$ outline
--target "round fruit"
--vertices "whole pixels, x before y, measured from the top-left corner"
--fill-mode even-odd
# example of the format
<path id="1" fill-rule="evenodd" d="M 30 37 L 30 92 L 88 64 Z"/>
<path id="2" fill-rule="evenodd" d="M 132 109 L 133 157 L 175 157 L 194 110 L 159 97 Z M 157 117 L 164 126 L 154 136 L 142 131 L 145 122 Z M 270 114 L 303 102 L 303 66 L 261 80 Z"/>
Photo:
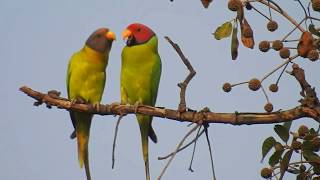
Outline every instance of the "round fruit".
<path id="1" fill-rule="evenodd" d="M 312 0 L 312 7 L 314 11 L 320 11 L 320 0 Z"/>
<path id="2" fill-rule="evenodd" d="M 300 137 L 304 137 L 309 131 L 308 127 L 304 125 L 301 125 L 298 130 L 298 133 Z"/>
<path id="3" fill-rule="evenodd" d="M 237 11 L 241 6 L 242 5 L 240 0 L 229 0 L 228 5 L 229 10 L 233 11 Z"/>
<path id="4" fill-rule="evenodd" d="M 276 84 L 272 84 L 269 86 L 269 90 L 272 92 L 277 92 L 278 90 L 278 85 Z"/>
<path id="5" fill-rule="evenodd" d="M 224 83 L 223 86 L 223 91 L 228 92 L 230 92 L 232 88 L 231 84 L 229 83 Z"/>
<path id="6" fill-rule="evenodd" d="M 266 179 L 272 177 L 272 171 L 273 173 L 272 169 L 268 168 L 263 168 L 261 171 L 261 176 Z"/>
<path id="7" fill-rule="evenodd" d="M 283 48 L 283 44 L 282 41 L 278 40 L 276 40 L 272 42 L 272 48 L 277 51 L 278 51 Z"/>
<path id="8" fill-rule="evenodd" d="M 264 107 L 265 111 L 270 113 L 271 112 L 273 111 L 273 105 L 271 103 L 267 103 Z"/>
<path id="9" fill-rule="evenodd" d="M 309 60 L 314 61 L 318 60 L 319 58 L 319 54 L 317 50 L 311 50 L 309 51 L 307 56 Z"/>
<path id="10" fill-rule="evenodd" d="M 259 47 L 260 51 L 265 52 L 267 52 L 270 48 L 270 43 L 267 41 L 262 41 L 259 43 Z"/>
<path id="11" fill-rule="evenodd" d="M 257 91 L 259 88 L 260 90 L 261 84 L 260 80 L 259 80 L 255 78 L 254 78 L 249 81 L 249 86 L 248 84 L 249 89 L 253 91 Z"/>
<path id="12" fill-rule="evenodd" d="M 283 47 L 285 48 L 282 48 L 279 52 L 280 57 L 284 59 L 286 59 L 290 57 L 290 51 L 287 47 Z"/>
<path id="13" fill-rule="evenodd" d="M 275 21 L 269 21 L 267 24 L 267 29 L 271 32 L 272 32 L 276 30 L 277 30 L 278 26 L 277 22 Z"/>

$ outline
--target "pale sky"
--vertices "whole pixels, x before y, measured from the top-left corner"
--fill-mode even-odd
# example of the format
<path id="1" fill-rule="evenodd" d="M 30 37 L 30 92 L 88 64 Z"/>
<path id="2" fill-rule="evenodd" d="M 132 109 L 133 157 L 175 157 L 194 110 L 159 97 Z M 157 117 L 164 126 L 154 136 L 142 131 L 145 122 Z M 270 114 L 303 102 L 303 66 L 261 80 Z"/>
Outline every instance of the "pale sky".
<path id="1" fill-rule="evenodd" d="M 179 45 L 198 73 L 190 84 L 187 91 L 187 107 L 200 110 L 207 105 L 213 112 L 264 112 L 263 107 L 266 102 L 261 90 L 257 92 L 248 91 L 247 85 L 236 87 L 229 93 L 224 93 L 221 88 L 224 82 L 236 83 L 249 80 L 254 77 L 261 78 L 283 61 L 274 50 L 263 54 L 257 49 L 247 49 L 240 45 L 238 59 L 232 62 L 230 54 L 230 39 L 216 41 L 211 34 L 217 26 L 232 19 L 236 14 L 227 10 L 227 1 L 214 1 L 208 9 L 204 9 L 199 0 L 191 1 L 176 0 L 172 3 L 168 0 L 157 1 L 137 0 L 94 0 L 90 1 L 80 0 L 59 0 L 53 1 L 31 0 L 26 1 L 8 0 L 0 0 L 0 50 L 2 66 L 0 71 L 1 81 L 0 99 L 4 100 L 0 112 L 5 116 L 0 121 L 0 179 L 21 180 L 48 180 L 85 179 L 85 172 L 79 168 L 77 157 L 76 142 L 68 139 L 73 128 L 67 111 L 54 108 L 49 110 L 44 106 L 34 107 L 32 99 L 18 91 L 20 86 L 26 85 L 43 92 L 54 89 L 61 91 L 62 96 L 66 96 L 65 78 L 68 61 L 72 54 L 82 48 L 87 37 L 97 28 L 107 27 L 117 34 L 117 40 L 113 45 L 107 69 L 107 81 L 102 103 L 111 103 L 119 100 L 120 53 L 125 44 L 121 37 L 122 30 L 129 24 L 136 22 L 144 23 L 155 31 L 159 39 L 159 52 L 162 59 L 162 74 L 158 96 L 157 105 L 175 109 L 179 101 L 179 88 L 175 85 L 184 79 L 187 71 L 176 53 L 163 37 L 168 36 Z M 92 180 L 108 179 L 113 180 L 145 178 L 138 125 L 133 115 L 124 118 L 119 129 L 115 169 L 111 170 L 111 151 L 116 118 L 112 116 L 95 116 L 92 125 L 89 151 Z M 268 164 L 260 164 L 262 140 L 273 134 L 273 125 L 235 126 L 220 124 L 211 124 L 209 133 L 212 144 L 216 175 L 219 180 L 242 179 L 260 179 L 260 169 Z M 173 151 L 178 143 L 189 130 L 187 124 L 158 118 L 154 118 L 153 125 L 159 140 L 157 144 L 150 143 L 150 167 L 152 179 L 156 179 L 165 165 L 166 161 L 158 161 L 157 157 Z M 208 150 L 204 136 L 198 142 L 193 166 L 194 173 L 187 171 L 192 152 L 192 147 L 178 154 L 162 179 L 206 180 L 212 178 Z M 268 93 L 275 110 L 292 108 L 298 105 L 300 87 L 292 76 L 284 75 L 281 80 L 278 93 Z M 273 40 L 282 38 L 291 27 L 284 19 L 273 14 L 279 25 L 279 29 L 272 34 L 265 29 L 267 20 L 253 12 L 245 13 L 255 35 L 256 44 L 265 39 Z M 296 61 L 306 70 L 307 78 L 312 85 L 319 89 L 319 62 L 313 63 L 303 58 Z M 295 1 L 284 1 L 284 9 L 295 18 L 303 12 Z M 277 79 L 279 72 L 263 83 L 266 88 Z M 313 123 L 312 119 L 306 119 L 302 122 Z M 293 129 L 298 126 L 300 121 L 295 123 Z M 264 7 L 262 12 L 269 12 Z"/>

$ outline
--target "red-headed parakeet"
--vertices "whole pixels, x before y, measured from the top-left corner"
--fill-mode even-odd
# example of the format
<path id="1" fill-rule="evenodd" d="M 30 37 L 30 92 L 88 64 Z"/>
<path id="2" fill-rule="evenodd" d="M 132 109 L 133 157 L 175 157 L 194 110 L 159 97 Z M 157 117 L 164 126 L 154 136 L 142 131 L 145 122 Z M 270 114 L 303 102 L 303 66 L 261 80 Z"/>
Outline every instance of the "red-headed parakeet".
<path id="1" fill-rule="evenodd" d="M 124 39 L 127 39 L 126 44 L 122 51 L 121 85 L 121 104 L 128 104 L 137 105 L 141 104 L 155 106 L 161 73 L 161 60 L 158 51 L 158 39 L 155 33 L 148 27 L 142 24 L 135 23 L 130 25 L 123 31 L 122 35 Z M 145 166 L 146 179 L 150 180 L 148 153 L 148 136 L 153 142 L 157 143 L 157 137 L 151 125 L 152 123 L 152 116 L 141 115 L 137 114 L 136 116 L 140 127 L 142 146 L 143 155 Z"/>

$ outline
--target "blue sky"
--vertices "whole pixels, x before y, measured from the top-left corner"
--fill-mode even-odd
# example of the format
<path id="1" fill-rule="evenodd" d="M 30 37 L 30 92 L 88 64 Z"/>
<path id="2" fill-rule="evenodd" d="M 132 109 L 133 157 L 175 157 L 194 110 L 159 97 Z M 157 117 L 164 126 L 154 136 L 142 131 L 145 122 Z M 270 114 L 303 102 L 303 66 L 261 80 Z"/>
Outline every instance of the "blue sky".
<path id="1" fill-rule="evenodd" d="M 27 85 L 39 91 L 58 90 L 62 92 L 62 96 L 66 96 L 65 79 L 67 66 L 70 56 L 82 47 L 89 34 L 99 27 L 108 27 L 117 34 L 118 40 L 114 42 L 107 69 L 107 81 L 102 103 L 108 103 L 119 101 L 120 56 L 124 43 L 120 36 L 123 29 L 130 23 L 137 22 L 146 24 L 156 32 L 159 38 L 159 50 L 162 60 L 163 68 L 158 97 L 157 106 L 176 108 L 179 101 L 179 90 L 176 84 L 185 78 L 188 72 L 173 49 L 162 37 L 167 36 L 178 43 L 195 68 L 197 73 L 187 90 L 187 105 L 193 109 L 200 109 L 207 106 L 214 112 L 223 112 L 246 111 L 263 112 L 265 100 L 261 91 L 255 92 L 249 91 L 246 85 L 234 88 L 230 93 L 225 93 L 220 89 L 224 82 L 236 83 L 248 80 L 254 77 L 262 77 L 283 61 L 276 52 L 261 53 L 258 49 L 246 49 L 240 44 L 238 61 L 232 61 L 230 55 L 230 39 L 216 41 L 211 34 L 217 26 L 233 18 L 235 14 L 227 10 L 226 1 L 214 1 L 209 9 L 204 9 L 199 1 L 174 1 L 120 0 L 116 1 L 104 0 L 80 1 L 68 0 L 45 1 L 37 0 L 20 1 L 14 0 L 1 0 L 0 5 L 0 47 L 1 61 L 5 65 L 0 67 L 1 84 L 0 97 L 3 101 L 1 111 L 4 116 L 0 121 L 0 150 L 1 168 L 0 179 L 25 180 L 50 179 L 85 179 L 84 170 L 79 169 L 76 152 L 76 143 L 68 138 L 73 129 L 67 111 L 32 106 L 33 100 L 18 91 L 20 86 Z M 90 145 L 90 161 L 92 178 L 96 180 L 105 179 L 144 179 L 144 166 L 141 153 L 139 128 L 133 115 L 124 118 L 120 125 L 116 156 L 116 168 L 111 170 L 111 151 L 116 117 L 110 116 L 95 116 L 92 126 Z M 210 136 L 212 143 L 217 179 L 260 179 L 260 170 L 265 164 L 260 164 L 262 140 L 273 134 L 273 125 L 235 126 L 220 124 L 212 124 L 210 128 Z M 188 131 L 187 123 L 182 123 L 154 118 L 154 127 L 159 139 L 158 144 L 150 144 L 150 159 L 151 175 L 154 180 L 160 173 L 166 161 L 158 161 L 157 157 L 173 151 L 178 143 Z M 193 166 L 195 173 L 187 171 L 191 155 L 192 147 L 178 154 L 162 179 L 211 179 L 210 163 L 205 138 L 200 138 Z M 268 92 L 275 109 L 288 109 L 296 106 L 299 98 L 299 86 L 292 77 L 285 75 L 281 81 L 278 93 L 272 94 Z M 256 43 L 265 39 L 273 40 L 281 38 L 286 34 L 286 30 L 293 28 L 282 18 L 276 17 L 280 29 L 273 33 L 266 31 L 266 20 L 252 11 L 245 15 L 254 31 Z M 308 80 L 319 90 L 319 64 L 302 59 L 297 61 L 306 71 Z M 301 10 L 294 1 L 286 2 L 284 8 L 294 17 L 301 16 Z M 264 86 L 267 87 L 277 79 L 277 73 L 265 82 Z M 312 124 L 312 120 L 304 118 L 303 122 Z M 295 123 L 293 127 L 297 127 L 299 123 Z"/>

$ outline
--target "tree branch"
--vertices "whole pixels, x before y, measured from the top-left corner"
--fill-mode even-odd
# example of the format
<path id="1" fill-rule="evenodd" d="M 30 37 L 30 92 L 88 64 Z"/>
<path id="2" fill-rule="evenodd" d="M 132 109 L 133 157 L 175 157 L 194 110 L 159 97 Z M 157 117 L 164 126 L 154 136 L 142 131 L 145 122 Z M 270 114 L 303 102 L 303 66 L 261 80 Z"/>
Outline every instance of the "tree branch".
<path id="1" fill-rule="evenodd" d="M 169 119 L 182 122 L 209 123 L 222 123 L 236 125 L 240 125 L 265 124 L 285 122 L 294 120 L 305 117 L 314 118 L 312 119 L 318 120 L 320 116 L 320 112 L 316 109 L 320 109 L 318 105 L 314 107 L 310 107 L 301 105 L 288 110 L 269 113 L 251 113 L 247 112 L 243 113 L 235 112 L 237 113 L 218 113 L 207 111 L 187 111 L 182 113 L 177 110 L 142 105 L 137 108 L 133 105 L 129 105 L 99 104 L 94 106 L 91 104 L 87 104 L 73 103 L 67 99 L 59 97 L 59 93 L 52 93 L 58 91 L 49 91 L 47 94 L 36 91 L 28 87 L 24 86 L 19 89 L 37 101 L 34 105 L 38 106 L 44 103 L 49 107 L 56 106 L 57 108 L 81 112 L 86 112 L 101 115 L 115 115 L 134 114 L 136 113 Z"/>
<path id="2" fill-rule="evenodd" d="M 178 85 L 180 88 L 181 89 L 180 94 L 180 102 L 178 108 L 179 112 L 184 112 L 187 110 L 186 105 L 185 95 L 186 89 L 189 83 L 194 76 L 195 76 L 196 72 L 193 68 L 191 64 L 187 58 L 184 55 L 178 44 L 174 43 L 168 36 L 165 36 L 165 38 L 172 46 L 176 51 L 185 65 L 188 69 L 189 70 L 189 74 L 188 75 L 182 83 L 180 82 Z"/>

